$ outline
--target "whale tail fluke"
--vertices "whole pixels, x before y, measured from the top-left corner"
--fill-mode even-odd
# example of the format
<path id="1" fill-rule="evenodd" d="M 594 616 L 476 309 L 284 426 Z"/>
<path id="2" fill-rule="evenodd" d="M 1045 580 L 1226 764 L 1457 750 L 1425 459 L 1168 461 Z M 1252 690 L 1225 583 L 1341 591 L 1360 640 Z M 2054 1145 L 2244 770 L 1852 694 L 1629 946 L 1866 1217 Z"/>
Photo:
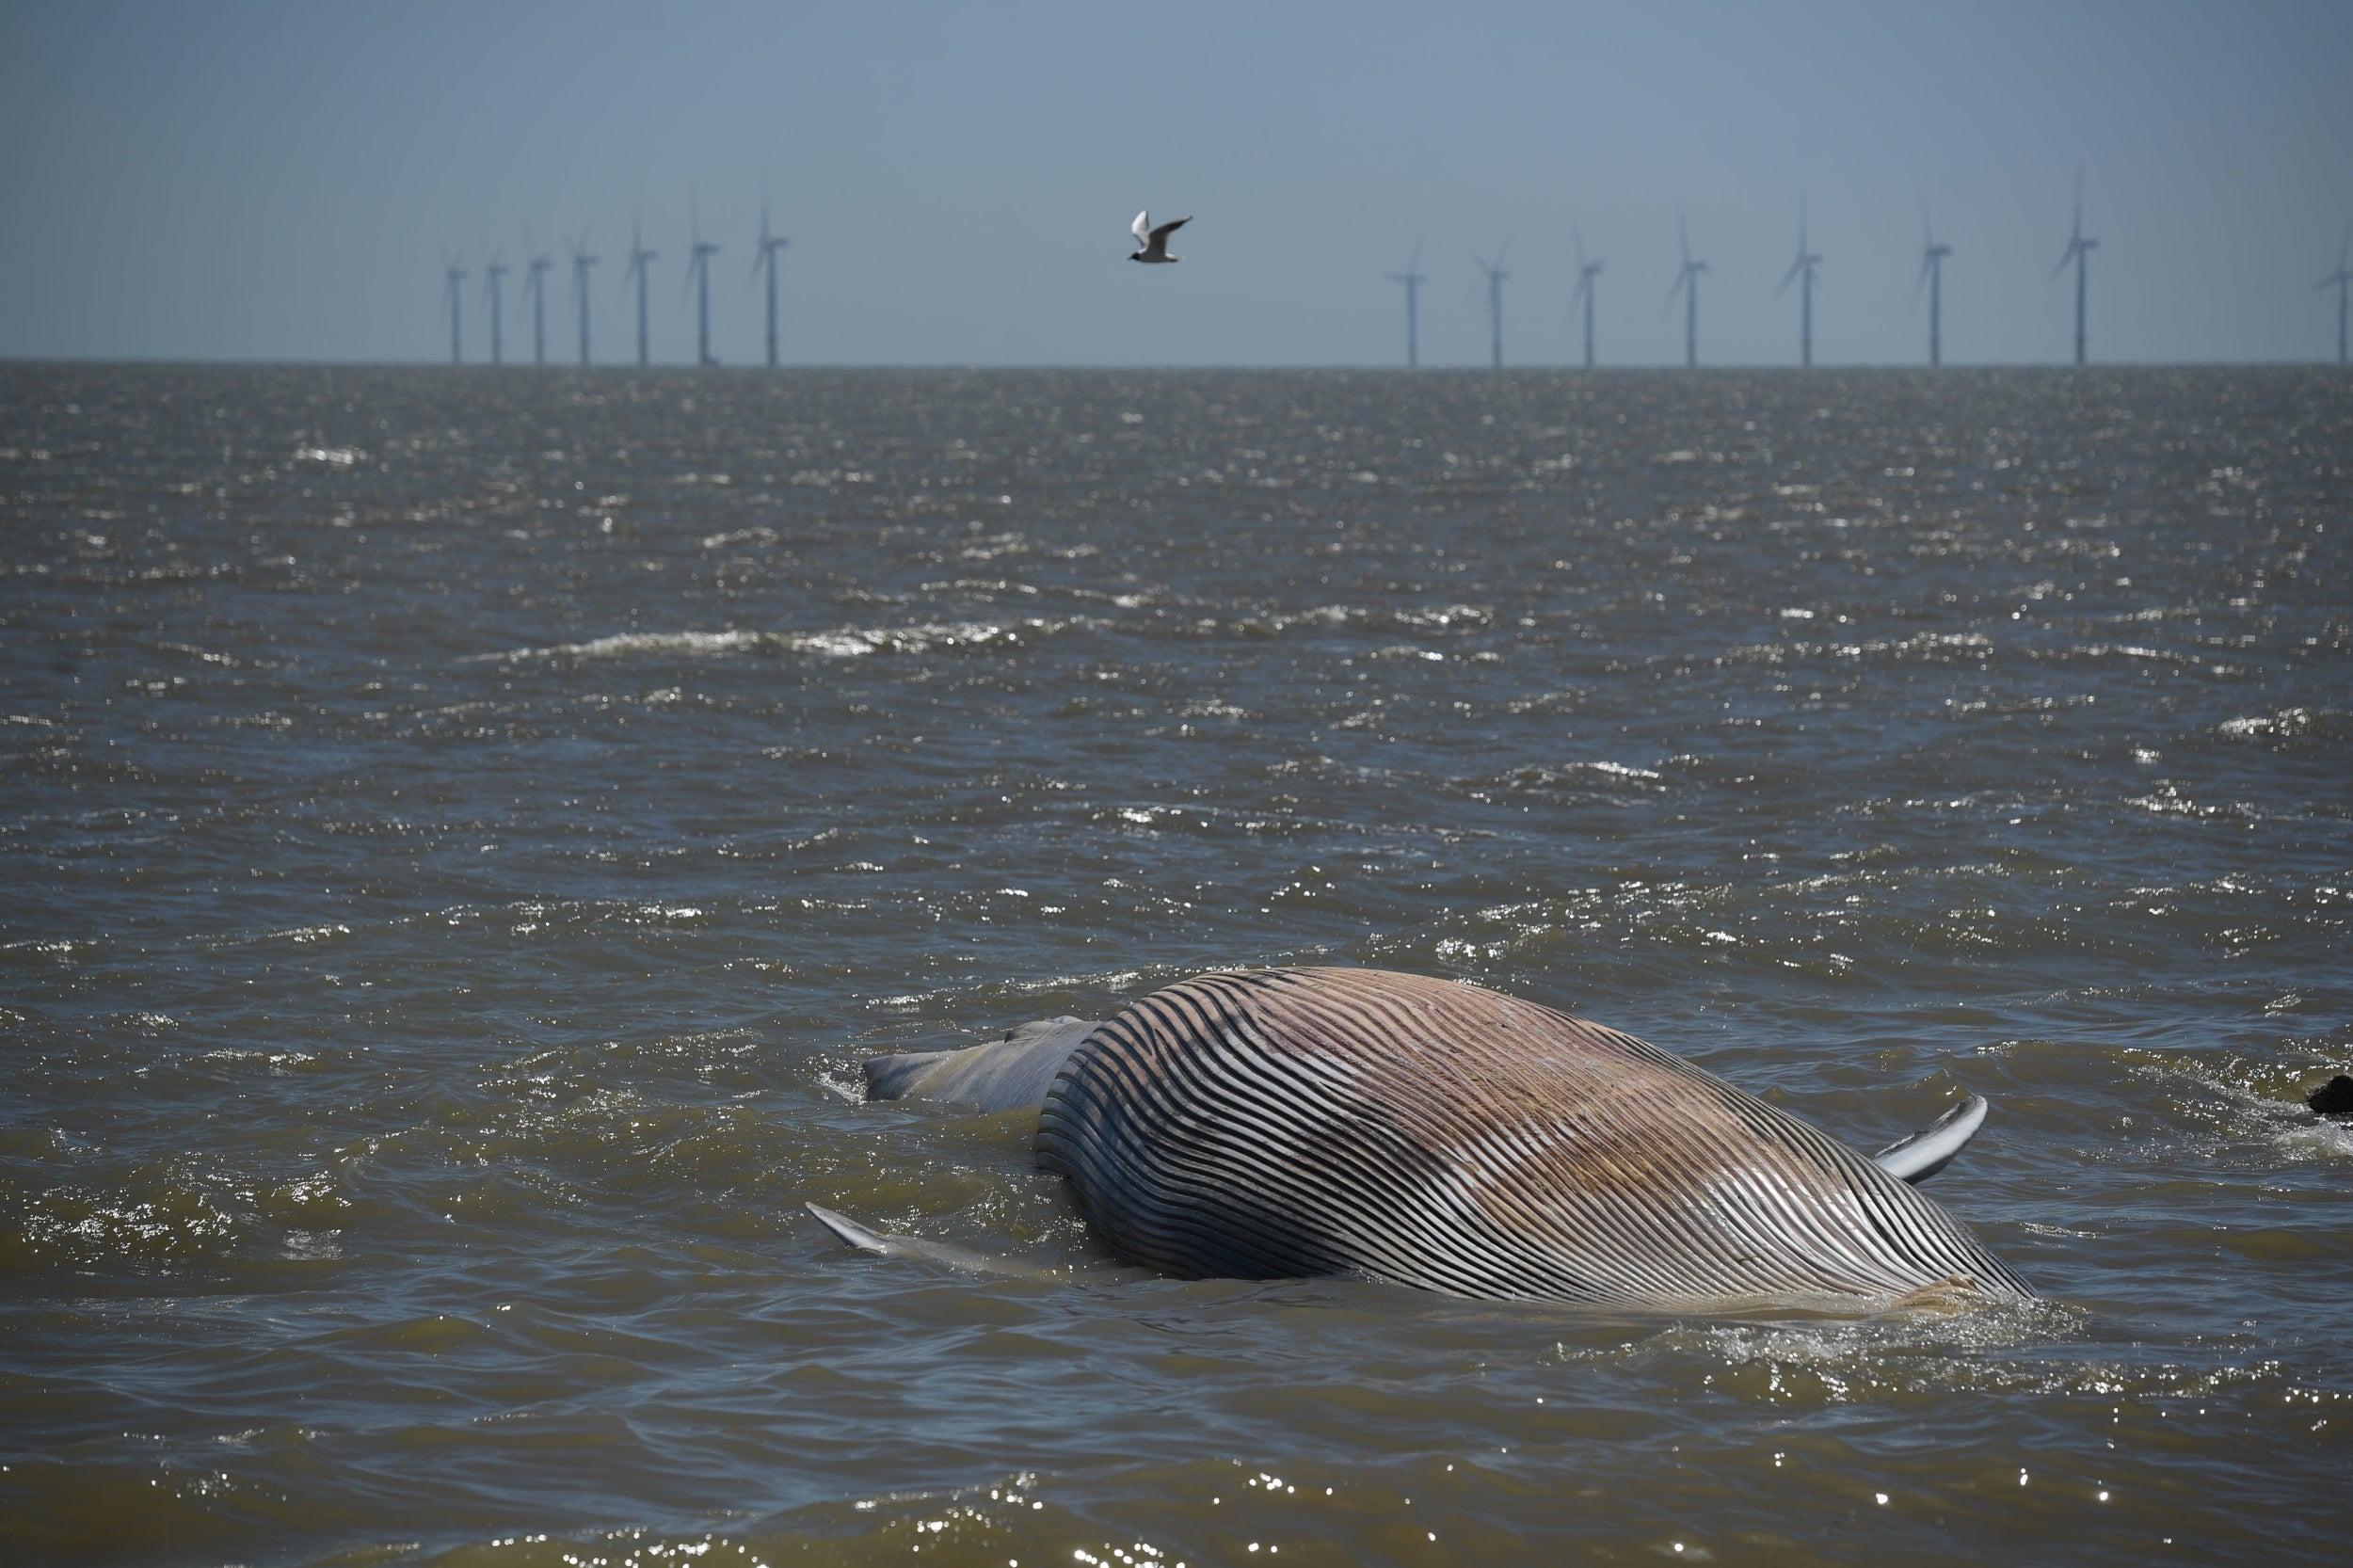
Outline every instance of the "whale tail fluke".
<path id="1" fill-rule="evenodd" d="M 1970 1095 L 1923 1129 L 1892 1144 L 1869 1156 L 1873 1163 L 1891 1175 L 1915 1186 L 1945 1168 L 1980 1129 L 1988 1112 L 1988 1101 L 1980 1096 Z"/>

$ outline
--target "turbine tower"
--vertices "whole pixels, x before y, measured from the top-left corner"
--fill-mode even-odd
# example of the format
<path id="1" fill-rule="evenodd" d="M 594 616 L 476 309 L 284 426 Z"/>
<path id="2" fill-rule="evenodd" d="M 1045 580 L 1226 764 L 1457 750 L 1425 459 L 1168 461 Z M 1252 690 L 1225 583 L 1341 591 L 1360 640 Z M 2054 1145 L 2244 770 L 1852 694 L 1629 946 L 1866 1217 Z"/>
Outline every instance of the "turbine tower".
<path id="1" fill-rule="evenodd" d="M 1403 285 L 1405 292 L 1407 328 L 1408 369 L 1417 369 L 1417 289 L 1427 279 L 1417 270 L 1423 243 L 1419 239 L 1404 272 L 1385 274 L 1388 280 Z"/>
<path id="2" fill-rule="evenodd" d="M 526 266 L 525 291 L 531 296 L 533 309 L 535 364 L 544 366 L 546 362 L 544 307 L 545 275 L 553 265 L 552 258 L 536 251 L 527 224 L 524 230 Z"/>
<path id="3" fill-rule="evenodd" d="M 714 243 L 703 241 L 699 233 L 698 205 L 690 191 L 690 282 L 696 288 L 698 302 L 697 364 L 706 367 L 716 365 L 709 347 L 709 260 L 721 248 Z"/>
<path id="4" fill-rule="evenodd" d="M 636 286 L 637 362 L 642 367 L 649 363 L 648 299 L 648 263 L 658 257 L 658 252 L 645 248 L 642 244 L 642 226 L 639 218 L 632 216 L 632 240 L 629 263 L 624 274 L 625 287 L 633 277 Z"/>
<path id="5" fill-rule="evenodd" d="M 469 273 L 444 247 L 445 290 L 450 309 L 451 331 L 451 364 L 461 363 L 461 342 L 462 285 Z"/>
<path id="6" fill-rule="evenodd" d="M 490 362 L 495 366 L 503 363 L 502 313 L 504 275 L 509 270 L 501 254 L 490 252 L 486 242 L 484 248 L 486 256 L 485 275 L 487 295 L 490 304 Z"/>
<path id="7" fill-rule="evenodd" d="M 1581 243 L 1581 233 L 1573 223 L 1573 240 L 1579 267 L 1578 278 L 1572 298 L 1573 310 L 1581 302 L 1583 322 L 1583 365 L 1589 370 L 1594 367 L 1594 280 L 1603 269 L 1604 264 L 1601 260 L 1587 261 Z"/>
<path id="8" fill-rule="evenodd" d="M 756 279 L 764 266 L 766 273 L 766 365 L 775 369 L 778 362 L 777 302 L 776 292 L 777 252 L 789 245 L 787 237 L 772 235 L 767 189 L 763 180 L 760 232 L 751 275 Z"/>
<path id="9" fill-rule="evenodd" d="M 1511 243 L 1508 239 L 1498 250 L 1492 264 L 1475 255 L 1474 262 L 1488 278 L 1488 309 L 1490 317 L 1492 367 L 1498 372 L 1503 368 L 1502 330 L 1502 284 L 1511 275 L 1502 269 L 1502 264 Z"/>
<path id="10" fill-rule="evenodd" d="M 1710 270 L 1707 263 L 1691 259 L 1688 236 L 1688 224 L 1679 214 L 1678 227 L 1683 263 L 1665 304 L 1670 310 L 1678 293 L 1682 294 L 1686 301 L 1687 352 L 1687 368 L 1696 368 L 1696 280 L 1698 276 Z"/>
<path id="11" fill-rule="evenodd" d="M 2342 367 L 2347 363 L 2347 287 L 2353 284 L 2353 268 L 2348 267 L 2348 261 L 2353 259 L 2353 229 L 2348 229 L 2345 239 L 2341 245 L 2339 267 L 2334 273 L 2318 283 L 2317 288 L 2323 290 L 2334 286 L 2339 294 L 2339 309 L 2337 320 L 2337 361 Z"/>
<path id="12" fill-rule="evenodd" d="M 2086 307 L 2087 303 L 2086 264 L 2089 252 L 2099 245 L 2098 239 L 2088 239 L 2082 235 L 2081 177 L 2079 173 L 2073 231 L 2070 243 L 2051 276 L 2055 282 L 2072 261 L 2075 267 L 2075 312 L 2074 363 L 2082 367 L 2087 361 Z"/>
<path id="13" fill-rule="evenodd" d="M 1800 244 L 1795 261 L 1776 292 L 1776 297 L 1786 291 L 1791 281 L 1801 280 L 1801 365 L 1811 368 L 1813 362 L 1812 328 L 1813 315 L 1812 304 L 1816 269 L 1821 260 L 1821 256 L 1810 252 L 1807 241 L 1807 219 L 1805 203 L 1801 197 Z"/>
<path id="14" fill-rule="evenodd" d="M 568 246 L 573 274 L 573 281 L 578 315 L 579 342 L 579 362 L 583 369 L 590 365 L 589 302 L 587 270 L 600 260 L 585 250 L 590 228 L 584 228 L 580 240 Z"/>
<path id="15" fill-rule="evenodd" d="M 1928 290 L 1929 304 L 1929 362 L 1932 367 L 1941 366 L 1941 269 L 1944 259 L 1952 253 L 1952 247 L 1937 243 L 1933 234 L 1927 202 L 1924 197 L 1922 207 L 1924 241 L 1923 264 L 1915 287 L 1914 309 L 1923 286 Z"/>

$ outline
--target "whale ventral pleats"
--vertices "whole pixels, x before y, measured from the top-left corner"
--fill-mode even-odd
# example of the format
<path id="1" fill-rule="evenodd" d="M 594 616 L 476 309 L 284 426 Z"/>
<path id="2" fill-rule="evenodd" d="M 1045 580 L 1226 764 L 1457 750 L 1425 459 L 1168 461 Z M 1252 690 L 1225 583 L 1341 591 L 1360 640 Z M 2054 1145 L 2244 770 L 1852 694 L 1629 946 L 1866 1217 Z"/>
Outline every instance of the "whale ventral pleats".
<path id="1" fill-rule="evenodd" d="M 1619 1032 L 1478 986 L 1376 970 L 1300 968 L 1207 974 L 1152 993 L 1096 1028 L 1072 1051 L 1047 1097 L 1035 1143 L 1038 1165 L 1067 1176 L 1084 1216 L 1120 1256 L 1186 1277 L 1273 1277 L 1350 1272 L 1465 1296 L 1667 1304 L 1749 1300 L 1899 1299 L 1961 1279 L 1984 1295 L 2027 1296 L 2026 1286 L 1935 1202 L 1810 1126 L 1670 1053 Z"/>

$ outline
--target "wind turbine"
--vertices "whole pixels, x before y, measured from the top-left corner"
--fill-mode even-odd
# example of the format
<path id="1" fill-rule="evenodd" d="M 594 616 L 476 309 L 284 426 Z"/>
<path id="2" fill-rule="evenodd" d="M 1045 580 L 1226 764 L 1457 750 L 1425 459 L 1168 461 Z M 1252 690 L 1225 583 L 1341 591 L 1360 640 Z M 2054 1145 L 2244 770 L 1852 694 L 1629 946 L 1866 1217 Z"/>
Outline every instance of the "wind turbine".
<path id="1" fill-rule="evenodd" d="M 451 312 L 451 364 L 461 363 L 461 343 L 462 284 L 469 273 L 444 247 L 445 288 Z"/>
<path id="2" fill-rule="evenodd" d="M 1593 280 L 1603 270 L 1604 264 L 1601 260 L 1587 261 L 1581 245 L 1581 233 L 1573 223 L 1573 239 L 1579 268 L 1578 279 L 1572 298 L 1573 309 L 1582 302 L 1584 367 L 1591 370 L 1594 366 Z"/>
<path id="3" fill-rule="evenodd" d="M 1688 225 L 1683 216 L 1679 214 L 1678 228 L 1682 258 L 1682 264 L 1666 302 L 1666 307 L 1671 309 L 1678 292 L 1684 296 L 1687 308 L 1687 367 L 1696 368 L 1696 280 L 1698 276 L 1710 270 L 1707 263 L 1691 259 L 1688 236 Z"/>
<path id="4" fill-rule="evenodd" d="M 504 276 L 509 269 L 499 253 L 490 252 L 486 241 L 484 248 L 486 258 L 485 273 L 486 292 L 490 303 L 490 362 L 495 366 L 503 363 L 502 313 Z"/>
<path id="5" fill-rule="evenodd" d="M 1801 197 L 1800 243 L 1795 262 L 1776 291 L 1776 297 L 1786 291 L 1791 281 L 1801 280 L 1801 365 L 1811 368 L 1813 362 L 1812 326 L 1813 312 L 1812 305 L 1816 269 L 1821 260 L 1821 256 L 1810 252 L 1807 241 L 1807 218 L 1805 202 Z"/>
<path id="6" fill-rule="evenodd" d="M 1498 372 L 1503 366 L 1502 331 L 1502 282 L 1512 275 L 1502 269 L 1502 264 L 1511 243 L 1508 239 L 1498 250 L 1493 264 L 1474 255 L 1475 264 L 1486 274 L 1488 281 L 1488 302 L 1491 328 L 1492 367 Z"/>
<path id="7" fill-rule="evenodd" d="M 544 366 L 546 362 L 544 307 L 545 275 L 553 265 L 552 258 L 536 251 L 527 224 L 524 229 L 526 266 L 525 291 L 531 296 L 533 306 L 535 364 Z"/>
<path id="8" fill-rule="evenodd" d="M 584 369 L 590 365 L 589 303 L 587 275 L 588 268 L 599 263 L 600 257 L 587 253 L 586 247 L 591 226 L 584 228 L 580 241 L 568 246 L 571 262 L 578 314 L 580 364 Z"/>
<path id="9" fill-rule="evenodd" d="M 766 269 L 766 363 L 769 368 L 775 368 L 778 361 L 777 309 L 776 293 L 777 252 L 789 245 L 787 237 L 771 235 L 767 185 L 763 180 L 760 232 L 750 276 L 757 278 L 762 268 Z"/>
<path id="10" fill-rule="evenodd" d="M 1385 273 L 1388 280 L 1403 285 L 1405 292 L 1407 325 L 1408 369 L 1417 369 L 1418 364 L 1417 348 L 1417 289 L 1427 279 L 1417 270 L 1423 242 L 1418 240 L 1404 273 Z"/>
<path id="11" fill-rule="evenodd" d="M 703 241 L 699 233 L 698 203 L 690 191 L 690 281 L 697 290 L 698 311 L 697 364 L 708 367 L 717 363 L 709 351 L 709 259 L 721 248 L 714 243 Z"/>
<path id="12" fill-rule="evenodd" d="M 2337 362 L 2342 366 L 2347 364 L 2347 285 L 2353 285 L 2353 268 L 2348 268 L 2348 260 L 2353 258 L 2353 229 L 2348 229 L 2345 240 L 2341 246 L 2339 267 L 2334 273 L 2318 283 L 2317 288 L 2323 290 L 2334 285 L 2340 296 L 2337 326 Z"/>
<path id="13" fill-rule="evenodd" d="M 632 239 L 629 263 L 624 274 L 625 286 L 633 276 L 636 285 L 637 344 L 637 362 L 642 367 L 649 363 L 648 314 L 648 264 L 658 257 L 658 252 L 645 248 L 642 244 L 642 227 L 640 217 L 632 216 Z"/>
<path id="14" fill-rule="evenodd" d="M 1941 271 L 1943 260 L 1952 252 L 1952 247 L 1937 243 L 1933 234 L 1927 202 L 1924 197 L 1922 206 L 1924 241 L 1923 264 L 1915 288 L 1914 309 L 1923 286 L 1929 291 L 1930 318 L 1929 328 L 1929 362 L 1932 367 L 1941 366 Z"/>
<path id="15" fill-rule="evenodd" d="M 2074 364 L 2082 367 L 2087 361 L 2086 304 L 2087 299 L 2086 264 L 2089 252 L 2099 245 L 2098 239 L 2086 239 L 2082 233 L 2081 177 L 2079 173 L 2077 184 L 2073 225 L 2070 243 L 2051 276 L 2054 282 L 2073 261 L 2076 269 L 2075 306 Z"/>

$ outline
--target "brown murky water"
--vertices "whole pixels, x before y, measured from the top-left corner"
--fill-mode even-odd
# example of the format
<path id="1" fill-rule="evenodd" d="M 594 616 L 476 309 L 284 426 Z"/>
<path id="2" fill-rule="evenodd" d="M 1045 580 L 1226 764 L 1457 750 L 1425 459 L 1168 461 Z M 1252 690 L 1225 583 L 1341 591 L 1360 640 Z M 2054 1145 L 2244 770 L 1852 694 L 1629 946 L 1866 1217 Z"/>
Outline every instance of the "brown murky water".
<path id="1" fill-rule="evenodd" d="M 83 1563 L 1385 1562 L 2340 1560 L 2353 1417 L 2353 1128 L 2313 1116 L 2300 1095 L 2353 1063 L 2352 383 L 2324 371 L 1612 375 L 509 373 L 22 366 L 0 369 L 0 511 L 6 534 L 0 838 L 0 1541 L 13 1560 Z M 861 1057 L 1121 1002 L 1202 968 L 1353 963 L 1472 979 L 1642 1034 L 1868 1149 L 1926 1121 L 1963 1088 L 1993 1099 L 1987 1133 L 1929 1189 L 2045 1295 L 2030 1307 L 1889 1319 L 1638 1317 L 1446 1299 L 1353 1280 L 1176 1283 L 1111 1262 L 1028 1156 L 1029 1117 L 856 1101 Z M 1006 1278 L 843 1251 L 804 1213 L 803 1200 L 1040 1271 Z"/>

